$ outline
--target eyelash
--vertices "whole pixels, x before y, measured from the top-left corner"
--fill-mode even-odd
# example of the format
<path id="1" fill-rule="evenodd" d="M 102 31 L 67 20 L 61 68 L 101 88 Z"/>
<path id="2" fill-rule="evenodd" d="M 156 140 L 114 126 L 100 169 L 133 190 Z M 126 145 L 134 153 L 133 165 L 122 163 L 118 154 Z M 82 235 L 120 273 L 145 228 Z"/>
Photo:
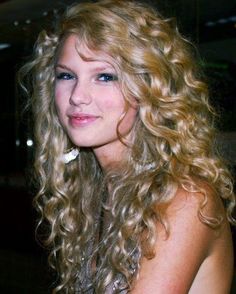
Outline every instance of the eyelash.
<path id="1" fill-rule="evenodd" d="M 102 81 L 107 82 L 113 81 L 117 81 L 118 79 L 118 77 L 116 75 L 108 73 L 102 73 L 98 75 L 97 79 L 100 80 L 102 79 Z"/>
<path id="2" fill-rule="evenodd" d="M 56 76 L 57 79 L 60 80 L 70 80 L 75 78 L 72 74 L 64 72 L 60 72 L 62 73 L 58 73 Z"/>
<path id="3" fill-rule="evenodd" d="M 115 74 L 107 73 L 101 73 L 100 75 L 99 73 L 96 79 L 99 81 L 105 82 L 105 83 L 113 81 L 117 81 L 118 79 L 118 78 Z M 71 80 L 75 79 L 75 76 L 69 73 L 65 72 L 61 72 L 61 73 L 56 74 L 56 79 L 61 80 Z"/>

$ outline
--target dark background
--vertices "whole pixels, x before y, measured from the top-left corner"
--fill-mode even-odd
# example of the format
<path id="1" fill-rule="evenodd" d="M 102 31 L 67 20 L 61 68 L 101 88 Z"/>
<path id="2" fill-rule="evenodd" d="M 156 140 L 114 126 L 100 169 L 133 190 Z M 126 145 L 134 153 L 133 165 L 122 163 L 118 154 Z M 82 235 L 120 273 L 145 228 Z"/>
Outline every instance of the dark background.
<path id="1" fill-rule="evenodd" d="M 48 270 L 45 251 L 36 243 L 34 234 L 36 215 L 32 206 L 33 191 L 30 187 L 31 175 L 33 146 L 28 146 L 32 141 L 32 124 L 28 113 L 23 111 L 25 104 L 25 100 L 16 84 L 16 72 L 31 54 L 33 45 L 40 30 L 50 28 L 50 24 L 55 22 L 63 9 L 75 1 L 63 0 L 59 1 L 51 0 L 0 0 L 0 89 L 1 93 L 0 112 L 0 234 L 0 293 L 49 293 L 53 282 L 52 273 Z M 196 45 L 202 58 L 203 67 L 211 89 L 211 100 L 220 115 L 218 126 L 220 130 L 219 144 L 224 156 L 229 162 L 235 177 L 236 155 L 236 0 L 161 0 L 157 1 L 145 1 L 152 3 L 166 16 L 176 16 L 180 31 Z"/>

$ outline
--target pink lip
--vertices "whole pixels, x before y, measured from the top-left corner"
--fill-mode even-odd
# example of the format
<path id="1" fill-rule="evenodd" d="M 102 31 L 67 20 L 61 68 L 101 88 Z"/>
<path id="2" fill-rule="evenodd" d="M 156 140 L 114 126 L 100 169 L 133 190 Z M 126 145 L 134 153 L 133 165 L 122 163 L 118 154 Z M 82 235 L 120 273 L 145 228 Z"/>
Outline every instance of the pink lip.
<path id="1" fill-rule="evenodd" d="M 73 115 L 69 115 L 69 122 L 71 126 L 75 127 L 86 126 L 92 123 L 99 118 L 96 116 L 88 114 L 71 114 Z"/>

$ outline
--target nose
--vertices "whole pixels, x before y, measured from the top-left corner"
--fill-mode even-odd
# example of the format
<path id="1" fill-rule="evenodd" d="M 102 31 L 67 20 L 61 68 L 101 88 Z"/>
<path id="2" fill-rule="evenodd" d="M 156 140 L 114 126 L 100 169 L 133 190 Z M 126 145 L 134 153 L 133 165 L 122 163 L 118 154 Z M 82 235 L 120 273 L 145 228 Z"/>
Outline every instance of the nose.
<path id="1" fill-rule="evenodd" d="M 85 85 L 85 83 L 79 82 L 77 82 L 74 86 L 71 92 L 70 99 L 70 104 L 73 105 L 77 106 L 82 104 L 86 104 L 86 105 L 90 104 L 92 99 L 91 96 L 90 89 L 88 85 Z"/>

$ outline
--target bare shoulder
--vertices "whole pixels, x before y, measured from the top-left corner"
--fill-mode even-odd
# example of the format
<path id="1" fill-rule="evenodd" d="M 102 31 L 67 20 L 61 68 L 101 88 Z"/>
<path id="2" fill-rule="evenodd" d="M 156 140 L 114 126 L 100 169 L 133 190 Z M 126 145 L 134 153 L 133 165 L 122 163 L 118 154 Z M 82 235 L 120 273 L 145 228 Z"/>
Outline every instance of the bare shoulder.
<path id="1" fill-rule="evenodd" d="M 226 214 L 221 200 L 212 190 L 207 187 L 204 187 L 204 192 L 189 192 L 183 189 L 178 189 L 175 195 L 166 208 L 164 217 L 167 224 L 168 225 L 169 237 L 167 238 L 167 234 L 165 228 L 159 223 L 156 224 L 157 229 L 157 233 L 160 239 L 171 239 L 180 235 L 190 239 L 194 236 L 199 235 L 198 241 L 202 241 L 206 244 L 208 249 L 211 244 L 222 231 L 226 224 Z M 157 243 L 157 249 L 159 248 L 158 241 Z"/>
<path id="2" fill-rule="evenodd" d="M 206 193 L 192 193 L 188 192 L 180 188 L 166 209 L 166 219 L 168 226 L 169 232 L 168 236 L 163 226 L 159 223 L 156 224 L 157 236 L 155 247 L 155 257 L 149 260 L 143 257 L 141 263 L 140 272 L 138 277 L 134 284 L 134 289 L 130 292 L 134 294 L 149 293 L 164 293 L 168 294 L 175 293 L 225 293 L 229 290 L 233 267 L 232 260 L 232 243 L 230 229 L 226 219 L 223 206 L 219 198 L 209 189 L 205 189 Z M 216 228 L 211 227 L 207 222 L 217 219 L 221 220 L 221 224 Z M 217 281 L 222 281 L 221 274 L 225 279 L 225 285 L 221 286 L 220 291 L 216 290 Z M 222 270 L 222 263 L 224 259 L 224 265 Z M 204 217 L 206 221 L 203 221 Z"/>
<path id="3" fill-rule="evenodd" d="M 225 215 L 224 208 L 222 202 L 218 196 L 214 192 L 211 188 L 206 185 L 202 185 L 202 192 L 189 192 L 181 188 L 178 189 L 175 195 L 172 200 L 171 200 L 166 212 L 167 213 L 167 217 L 171 216 L 175 216 L 176 214 L 183 213 L 189 214 L 191 218 L 192 217 L 196 216 L 196 212 L 199 215 L 199 212 L 202 211 L 202 215 L 208 216 L 209 218 L 213 218 L 221 215 L 222 217 Z M 187 208 L 191 211 L 185 209 Z"/>

